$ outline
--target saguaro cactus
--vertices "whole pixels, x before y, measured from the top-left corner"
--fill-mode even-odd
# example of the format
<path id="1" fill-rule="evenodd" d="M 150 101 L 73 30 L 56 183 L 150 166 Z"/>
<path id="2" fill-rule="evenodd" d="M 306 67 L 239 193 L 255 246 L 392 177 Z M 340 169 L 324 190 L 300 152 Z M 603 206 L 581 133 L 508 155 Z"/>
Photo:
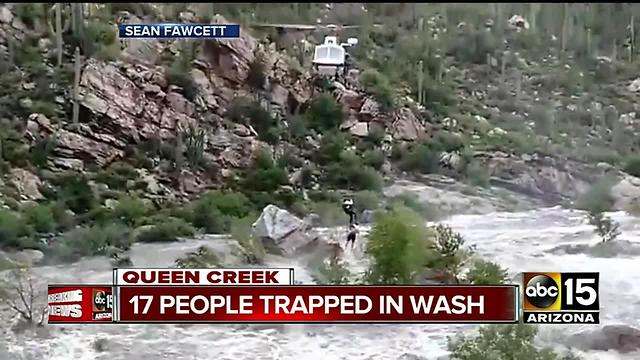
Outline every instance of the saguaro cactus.
<path id="1" fill-rule="evenodd" d="M 79 46 L 75 48 L 74 60 L 75 64 L 74 69 L 75 74 L 74 74 L 73 97 L 74 98 L 72 119 L 74 126 L 78 124 L 79 120 L 79 89 L 81 66 L 81 59 Z"/>
<path id="2" fill-rule="evenodd" d="M 54 34 L 56 39 L 57 57 L 57 64 L 59 68 L 62 64 L 63 46 L 63 39 L 62 34 L 68 30 L 71 23 L 68 19 L 64 23 L 62 19 L 63 7 L 63 3 L 55 3 L 50 10 L 54 11 L 55 23 L 55 27 L 49 24 L 50 32 Z"/>

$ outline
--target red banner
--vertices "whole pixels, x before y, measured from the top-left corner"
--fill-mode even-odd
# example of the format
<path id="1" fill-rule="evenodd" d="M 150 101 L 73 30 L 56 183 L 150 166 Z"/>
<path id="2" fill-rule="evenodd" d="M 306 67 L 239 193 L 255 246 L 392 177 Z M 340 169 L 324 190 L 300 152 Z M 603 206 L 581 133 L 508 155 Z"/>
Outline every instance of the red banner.
<path id="1" fill-rule="evenodd" d="M 104 285 L 72 285 L 66 286 L 62 285 L 48 286 L 48 323 L 65 323 L 108 322 L 112 322 L 112 312 L 113 304 L 112 287 Z"/>
<path id="2" fill-rule="evenodd" d="M 282 323 L 303 322 L 386 323 L 390 322 L 405 323 L 421 323 L 444 322 L 453 323 L 476 322 L 514 322 L 518 320 L 517 308 L 518 286 L 299 286 L 192 286 L 123 286 L 118 288 L 119 322 L 213 322 L 236 323 L 277 322 Z"/>

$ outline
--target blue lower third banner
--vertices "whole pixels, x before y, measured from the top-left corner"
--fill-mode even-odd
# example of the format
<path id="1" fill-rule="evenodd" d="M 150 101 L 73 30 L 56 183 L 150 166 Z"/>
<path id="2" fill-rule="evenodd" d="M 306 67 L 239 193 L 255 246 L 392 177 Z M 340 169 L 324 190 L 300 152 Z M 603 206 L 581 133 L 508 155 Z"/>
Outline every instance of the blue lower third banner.
<path id="1" fill-rule="evenodd" d="M 240 35 L 240 25 L 236 24 L 168 24 L 119 24 L 119 37 L 122 38 L 238 38 Z"/>

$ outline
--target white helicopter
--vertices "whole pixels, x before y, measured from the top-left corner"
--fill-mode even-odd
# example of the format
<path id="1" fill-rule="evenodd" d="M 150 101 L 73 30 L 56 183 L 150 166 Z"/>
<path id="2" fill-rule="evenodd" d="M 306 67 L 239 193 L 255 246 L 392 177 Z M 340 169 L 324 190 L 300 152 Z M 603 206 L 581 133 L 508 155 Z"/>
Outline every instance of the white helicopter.
<path id="1" fill-rule="evenodd" d="M 253 27 L 265 28 L 267 27 L 276 28 L 281 35 L 288 31 L 309 31 L 328 30 L 331 35 L 325 36 L 322 44 L 315 46 L 312 63 L 313 72 L 320 77 L 327 77 L 340 78 L 346 76 L 351 65 L 351 60 L 348 48 L 352 47 L 358 44 L 358 39 L 354 37 L 348 38 L 346 43 L 339 42 L 337 34 L 340 30 L 359 28 L 359 25 L 323 25 L 319 24 L 315 25 L 293 24 L 254 24 Z"/>
<path id="2" fill-rule="evenodd" d="M 333 77 L 346 76 L 350 66 L 350 55 L 346 48 L 357 45 L 359 39 L 355 38 L 348 38 L 347 43 L 338 43 L 338 38 L 335 36 L 326 36 L 324 39 L 324 43 L 315 47 L 313 62 L 313 69 L 316 74 L 322 76 Z"/>

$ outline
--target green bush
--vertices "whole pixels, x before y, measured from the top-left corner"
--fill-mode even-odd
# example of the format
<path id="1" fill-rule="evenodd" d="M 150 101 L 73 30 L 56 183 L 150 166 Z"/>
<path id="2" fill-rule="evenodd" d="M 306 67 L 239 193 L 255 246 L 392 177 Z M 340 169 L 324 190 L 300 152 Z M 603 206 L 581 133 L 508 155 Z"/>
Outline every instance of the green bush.
<path id="1" fill-rule="evenodd" d="M 242 189 L 261 192 L 274 192 L 280 188 L 280 186 L 288 183 L 288 177 L 286 171 L 280 167 L 276 166 L 276 164 L 273 160 L 270 153 L 266 148 L 257 153 L 251 164 L 245 171 L 244 178 L 240 184 Z"/>
<path id="2" fill-rule="evenodd" d="M 127 226 L 115 223 L 103 226 L 83 227 L 78 227 L 64 233 L 58 241 L 53 246 L 53 254 L 65 261 L 74 261 L 85 256 L 108 255 L 117 250 L 128 250 L 131 245 L 131 231 Z"/>
<path id="3" fill-rule="evenodd" d="M 226 233 L 230 228 L 232 218 L 242 218 L 248 216 L 253 209 L 249 200 L 244 194 L 236 193 L 212 191 L 205 194 L 193 204 L 193 224 L 197 227 L 202 228 L 208 233 Z"/>
<path id="4" fill-rule="evenodd" d="M 360 76 L 360 82 L 361 84 L 367 92 L 372 94 L 383 110 L 388 110 L 392 108 L 395 102 L 393 88 L 389 80 L 386 76 L 374 69 L 366 69 Z"/>
<path id="5" fill-rule="evenodd" d="M 344 135 L 338 132 L 328 132 L 323 134 L 319 147 L 313 157 L 316 163 L 320 165 L 326 165 L 332 163 L 340 162 L 340 157 L 345 148 L 347 147 L 348 143 Z"/>
<path id="6" fill-rule="evenodd" d="M 353 194 L 352 198 L 354 201 L 356 209 L 361 211 L 364 210 L 376 210 L 380 208 L 382 201 L 380 193 L 374 191 L 366 190 L 362 190 L 364 191 L 359 191 Z"/>
<path id="7" fill-rule="evenodd" d="M 472 185 L 487 188 L 490 186 L 490 176 L 487 168 L 478 162 L 474 161 L 467 165 L 466 164 L 465 172 L 465 176 L 468 182 Z"/>
<path id="8" fill-rule="evenodd" d="M 16 14 L 23 23 L 29 27 L 32 28 L 37 20 L 44 18 L 44 8 L 43 4 L 31 4 L 25 3 L 23 4 L 16 4 L 16 9 L 15 7 Z"/>
<path id="9" fill-rule="evenodd" d="M 430 268 L 445 271 L 457 279 L 462 266 L 468 257 L 468 252 L 463 249 L 464 239 L 461 234 L 454 231 L 450 226 L 443 224 L 439 224 L 433 227 L 435 237 L 431 245 L 432 253 L 432 257 L 428 258 L 425 265 Z"/>
<path id="10" fill-rule="evenodd" d="M 547 349 L 538 349 L 535 344 L 535 338 L 538 330 L 535 326 L 522 324 L 510 325 L 489 325 L 480 327 L 478 336 L 472 337 L 463 337 L 456 339 L 449 339 L 448 347 L 451 352 L 451 360 L 483 360 L 487 359 L 498 360 L 529 359 L 534 360 L 574 360 L 579 358 L 571 355 L 562 357 Z"/>
<path id="11" fill-rule="evenodd" d="M 231 237 L 236 240 L 242 249 L 242 254 L 246 262 L 250 264 L 263 264 L 266 254 L 264 247 L 260 239 L 256 239 L 253 235 L 252 230 L 252 225 L 254 218 L 247 217 L 242 219 L 234 219 L 231 223 Z"/>
<path id="12" fill-rule="evenodd" d="M 56 141 L 55 137 L 51 136 L 47 136 L 45 137 L 38 137 L 34 144 L 30 150 L 31 159 L 31 163 L 35 166 L 41 168 L 45 168 L 51 154 L 53 150 L 56 146 Z"/>
<path id="13" fill-rule="evenodd" d="M 328 131 L 337 129 L 344 119 L 344 115 L 342 106 L 335 99 L 330 93 L 323 93 L 313 98 L 305 114 L 309 127 L 319 131 Z"/>
<path id="14" fill-rule="evenodd" d="M 39 233 L 49 233 L 55 230 L 56 224 L 52 210 L 49 206 L 43 205 L 33 205 L 24 209 L 24 217 L 28 225 L 32 226 L 35 231 Z"/>
<path id="15" fill-rule="evenodd" d="M 10 210 L 0 209 L 0 247 L 7 248 L 23 249 L 26 243 L 21 237 L 23 237 L 27 231 L 22 218 L 16 213 Z"/>
<path id="16" fill-rule="evenodd" d="M 193 78 L 191 72 L 191 63 L 195 56 L 195 49 L 193 43 L 182 43 L 183 45 L 180 50 L 180 52 L 171 66 L 167 69 L 166 73 L 167 81 L 171 84 L 181 87 L 184 95 L 188 100 L 193 101 L 198 94 L 199 89 L 197 84 Z"/>
<path id="17" fill-rule="evenodd" d="M 323 261 L 318 267 L 317 273 L 313 275 L 314 281 L 319 284 L 338 285 L 345 285 L 350 283 L 351 273 L 342 260 L 337 257 L 333 257 L 327 261 Z"/>
<path id="18" fill-rule="evenodd" d="M 257 102 L 249 98 L 240 97 L 234 100 L 226 114 L 226 116 L 233 122 L 252 126 L 257 133 L 260 140 L 264 141 L 270 144 L 275 144 L 279 141 L 282 131 L 280 127 L 280 121 L 274 117 Z"/>
<path id="19" fill-rule="evenodd" d="M 438 219 L 438 213 L 435 207 L 429 204 L 421 202 L 413 195 L 409 193 L 403 193 L 390 198 L 389 201 L 392 207 L 401 205 L 409 208 L 421 215 L 427 220 L 431 220 L 432 221 Z"/>
<path id="20" fill-rule="evenodd" d="M 612 208 L 614 200 L 611 194 L 611 190 L 613 182 L 613 179 L 606 178 L 602 178 L 595 183 L 585 192 L 579 195 L 576 201 L 576 208 L 594 214 L 600 213 L 608 211 Z"/>
<path id="21" fill-rule="evenodd" d="M 499 264 L 481 259 L 474 261 L 473 265 L 466 275 L 466 282 L 476 285 L 490 285 L 503 284 L 508 282 L 508 274 L 506 270 L 502 268 Z"/>
<path id="22" fill-rule="evenodd" d="M 415 171 L 428 174 L 429 173 L 436 173 L 440 170 L 439 161 L 439 153 L 426 144 L 412 144 L 404 148 L 396 148 L 394 156 L 397 158 L 398 164 L 401 170 L 409 172 Z"/>
<path id="23" fill-rule="evenodd" d="M 111 217 L 117 221 L 120 221 L 125 224 L 131 226 L 135 225 L 138 220 L 146 215 L 150 210 L 142 199 L 134 196 L 128 195 L 120 198 L 111 213 Z"/>
<path id="24" fill-rule="evenodd" d="M 421 270 L 426 258 L 430 255 L 426 240 L 428 235 L 422 219 L 414 212 L 407 208 L 399 207 L 378 215 L 369 235 L 366 251 L 371 258 L 371 263 L 365 277 L 369 284 L 412 284 L 417 273 Z"/>
<path id="25" fill-rule="evenodd" d="M 69 172 L 55 179 L 54 182 L 58 187 L 58 198 L 65 202 L 65 206 L 77 214 L 85 213 L 91 209 L 96 205 L 96 198 L 87 178 L 84 174 L 75 173 Z"/>
<path id="26" fill-rule="evenodd" d="M 379 149 L 372 149 L 364 152 L 363 157 L 364 164 L 373 168 L 376 170 L 380 170 L 384 163 L 385 159 L 385 155 L 383 151 Z"/>
<path id="27" fill-rule="evenodd" d="M 625 162 L 624 167 L 624 171 L 628 173 L 633 176 L 640 177 L 640 156 L 635 155 L 637 156 L 632 156 L 628 158 Z"/>
<path id="28" fill-rule="evenodd" d="M 342 225 L 346 224 L 349 221 L 345 220 L 345 215 L 338 202 L 320 201 L 311 204 L 311 211 L 319 216 L 321 226 L 330 227 Z"/>
<path id="29" fill-rule="evenodd" d="M 145 243 L 154 242 L 170 242 L 177 241 L 179 237 L 186 237 L 193 236 L 195 229 L 189 224 L 182 219 L 166 217 L 163 222 L 147 226 L 138 233 L 136 237 L 136 241 Z"/>

